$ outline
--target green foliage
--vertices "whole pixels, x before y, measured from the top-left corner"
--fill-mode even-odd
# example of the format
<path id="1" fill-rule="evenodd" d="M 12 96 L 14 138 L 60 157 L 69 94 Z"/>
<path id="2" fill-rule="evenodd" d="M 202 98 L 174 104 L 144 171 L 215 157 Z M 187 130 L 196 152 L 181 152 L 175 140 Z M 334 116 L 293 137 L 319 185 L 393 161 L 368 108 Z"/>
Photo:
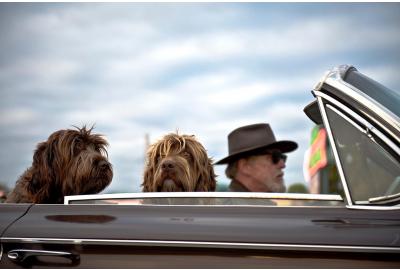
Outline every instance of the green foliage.
<path id="1" fill-rule="evenodd" d="M 288 191 L 288 193 L 309 193 L 308 189 L 304 184 L 300 183 L 296 183 L 289 186 Z"/>

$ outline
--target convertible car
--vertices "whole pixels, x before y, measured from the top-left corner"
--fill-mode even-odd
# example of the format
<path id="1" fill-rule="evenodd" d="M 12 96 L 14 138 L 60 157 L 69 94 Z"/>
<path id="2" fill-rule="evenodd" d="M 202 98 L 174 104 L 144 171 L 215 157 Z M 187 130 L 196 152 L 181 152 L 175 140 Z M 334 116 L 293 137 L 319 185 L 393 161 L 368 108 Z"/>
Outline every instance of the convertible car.
<path id="1" fill-rule="evenodd" d="M 65 197 L 64 204 L 55 205 L 35 204 L 0 204 L 0 230 L 1 236 L 0 267 L 5 268 L 181 268 L 400 268 L 400 98 L 398 93 L 384 87 L 361 73 L 353 66 L 340 66 L 327 73 L 311 92 L 315 98 L 304 110 L 306 114 L 316 125 L 323 126 L 326 132 L 342 192 L 336 194 L 248 193 L 213 192 L 108 194 L 73 196 Z"/>

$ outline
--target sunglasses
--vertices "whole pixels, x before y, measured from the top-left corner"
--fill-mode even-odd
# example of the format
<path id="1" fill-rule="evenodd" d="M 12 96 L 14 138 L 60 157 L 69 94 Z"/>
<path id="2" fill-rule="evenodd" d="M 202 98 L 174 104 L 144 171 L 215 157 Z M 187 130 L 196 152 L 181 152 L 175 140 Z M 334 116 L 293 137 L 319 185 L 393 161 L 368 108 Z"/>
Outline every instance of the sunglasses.
<path id="1" fill-rule="evenodd" d="M 278 164 L 280 160 L 283 160 L 285 163 L 287 159 L 287 155 L 284 154 L 277 150 L 273 150 L 273 151 L 266 152 L 266 154 L 271 155 L 271 157 L 273 164 Z"/>

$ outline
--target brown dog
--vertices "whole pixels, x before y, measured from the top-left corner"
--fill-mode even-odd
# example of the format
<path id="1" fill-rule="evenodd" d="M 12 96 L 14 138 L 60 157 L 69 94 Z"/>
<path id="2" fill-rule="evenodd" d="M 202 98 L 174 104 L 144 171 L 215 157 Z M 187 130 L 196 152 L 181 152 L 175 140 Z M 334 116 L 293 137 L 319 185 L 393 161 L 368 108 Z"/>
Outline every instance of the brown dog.
<path id="1" fill-rule="evenodd" d="M 71 195 L 91 194 L 101 192 L 111 181 L 113 176 L 112 167 L 108 161 L 106 147 L 108 145 L 106 141 L 101 135 L 95 134 L 91 134 L 92 128 L 87 130 L 85 126 L 83 128 L 75 130 L 59 130 L 50 135 L 47 141 L 39 143 L 34 153 L 32 166 L 26 170 L 16 183 L 15 187 L 8 196 L 6 202 L 11 203 L 63 203 L 64 196 Z"/>
<path id="2" fill-rule="evenodd" d="M 194 136 L 171 133 L 165 136 L 160 140 L 150 146 L 147 153 L 147 162 L 144 174 L 144 179 L 142 184 L 144 192 L 168 192 L 191 191 L 215 191 L 216 185 L 216 176 L 212 165 L 212 161 L 207 155 L 205 148 L 196 140 Z"/>

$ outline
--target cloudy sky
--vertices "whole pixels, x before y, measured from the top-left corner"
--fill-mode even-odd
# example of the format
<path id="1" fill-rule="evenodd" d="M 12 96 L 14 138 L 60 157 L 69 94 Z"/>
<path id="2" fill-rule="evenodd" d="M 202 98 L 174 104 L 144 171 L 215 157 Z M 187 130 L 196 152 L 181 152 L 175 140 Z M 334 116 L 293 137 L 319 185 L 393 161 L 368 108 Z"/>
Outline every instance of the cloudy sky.
<path id="1" fill-rule="evenodd" d="M 400 90 L 400 3 L 252 3 L 118 3 L 0 3 L 0 182 L 11 188 L 19 176 L 32 163 L 32 155 L 37 143 L 45 140 L 55 130 L 95 124 L 95 131 L 105 135 L 110 144 L 108 151 L 114 170 L 114 181 L 104 192 L 139 192 L 143 170 L 146 133 L 152 143 L 164 134 L 180 129 L 180 133 L 193 134 L 202 142 L 215 161 L 227 155 L 227 134 L 236 127 L 259 122 L 267 122 L 271 124 L 278 139 L 291 139 L 299 142 L 300 148 L 289 156 L 285 176 L 288 185 L 297 182 L 304 182 L 302 170 L 304 152 L 308 147 L 312 125 L 301 109 L 313 99 L 310 91 L 327 70 L 341 64 L 352 64 L 362 72 L 394 90 Z M 224 166 L 215 166 L 220 182 L 225 183 Z"/>

